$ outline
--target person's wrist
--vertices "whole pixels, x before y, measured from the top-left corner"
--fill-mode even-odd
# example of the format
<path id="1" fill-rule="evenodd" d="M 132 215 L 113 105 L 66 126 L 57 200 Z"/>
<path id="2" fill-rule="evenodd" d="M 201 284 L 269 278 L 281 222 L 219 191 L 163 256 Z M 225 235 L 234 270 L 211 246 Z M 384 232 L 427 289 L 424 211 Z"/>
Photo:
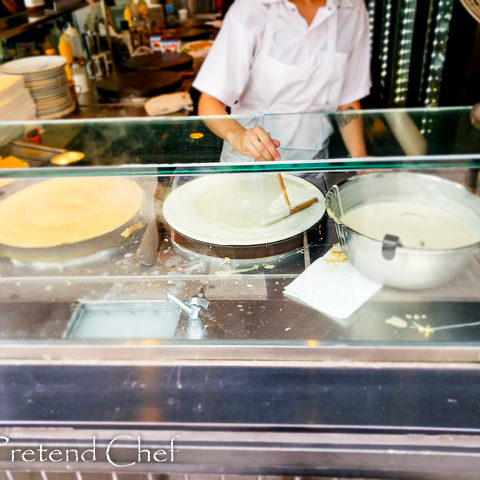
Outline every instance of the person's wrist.
<path id="1" fill-rule="evenodd" d="M 352 157 L 350 158 L 358 158 L 367 157 L 369 156 L 366 150 L 359 150 L 357 151 L 351 152 L 350 156 Z"/>
<path id="2" fill-rule="evenodd" d="M 225 139 L 226 139 L 229 144 L 235 149 L 237 150 L 239 148 L 238 141 L 240 137 L 246 130 L 245 128 L 239 125 L 239 128 L 237 128 L 228 132 Z"/>

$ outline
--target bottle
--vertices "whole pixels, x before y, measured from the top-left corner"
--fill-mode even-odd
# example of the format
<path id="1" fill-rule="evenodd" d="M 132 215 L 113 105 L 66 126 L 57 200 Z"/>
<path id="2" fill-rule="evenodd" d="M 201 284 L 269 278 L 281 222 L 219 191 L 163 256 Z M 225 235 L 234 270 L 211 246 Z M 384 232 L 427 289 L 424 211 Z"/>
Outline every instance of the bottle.
<path id="1" fill-rule="evenodd" d="M 86 72 L 85 66 L 80 63 L 75 63 L 71 65 L 72 70 L 73 80 L 75 85 L 76 93 L 81 94 L 87 93 L 90 89 L 89 88 L 89 84 Z"/>
<path id="2" fill-rule="evenodd" d="M 72 74 L 70 64 L 73 63 L 73 55 L 71 47 L 69 43 L 65 39 L 64 35 L 62 33 L 58 46 L 59 54 L 65 58 L 67 62 L 65 68 L 68 83 L 72 83 Z"/>
<path id="3" fill-rule="evenodd" d="M 148 15 L 148 6 L 145 0 L 139 0 L 138 5 L 137 3 L 138 11 L 139 15 L 143 17 L 147 17 Z"/>
<path id="4" fill-rule="evenodd" d="M 105 12 L 107 23 L 115 32 L 114 24 L 115 26 L 113 14 L 110 7 L 109 6 L 105 4 Z M 107 26 L 104 27 L 107 28 Z"/>
<path id="5" fill-rule="evenodd" d="M 123 14 L 124 18 L 124 20 L 128 22 L 129 27 L 132 27 L 133 25 L 133 12 L 129 4 L 128 3 L 125 7 Z"/>
<path id="6" fill-rule="evenodd" d="M 63 33 L 66 41 L 70 44 L 72 51 L 74 59 L 78 59 L 84 57 L 80 36 L 77 30 L 69 23 L 68 23 L 66 28 L 65 28 Z"/>
<path id="7" fill-rule="evenodd" d="M 130 7 L 132 11 L 133 17 L 138 16 L 138 6 L 135 0 L 131 0 L 130 5 Z"/>
<path id="8" fill-rule="evenodd" d="M 48 37 L 47 37 L 42 45 L 42 50 L 44 51 L 45 55 L 56 55 L 56 52 L 54 47 L 50 41 Z M 52 52 L 53 50 L 53 54 Z"/>
<path id="9" fill-rule="evenodd" d="M 165 5 L 165 17 L 166 23 L 167 25 L 172 24 L 174 24 L 176 20 L 175 17 L 175 5 L 173 0 L 166 0 Z"/>
<path id="10" fill-rule="evenodd" d="M 126 21 L 122 21 L 121 24 L 121 37 L 123 41 L 127 47 L 130 55 L 132 55 L 133 51 L 133 48 L 131 34 L 129 28 L 128 22 Z"/>
<path id="11" fill-rule="evenodd" d="M 60 36 L 60 40 L 58 44 L 58 48 L 59 54 L 67 59 L 67 63 L 69 64 L 73 63 L 74 59 L 73 58 L 73 52 L 70 44 L 66 41 L 64 33 Z"/>
<path id="12" fill-rule="evenodd" d="M 134 52 L 139 46 L 141 46 L 141 40 L 140 33 L 137 27 L 136 28 L 135 26 L 130 29 L 132 46 Z"/>

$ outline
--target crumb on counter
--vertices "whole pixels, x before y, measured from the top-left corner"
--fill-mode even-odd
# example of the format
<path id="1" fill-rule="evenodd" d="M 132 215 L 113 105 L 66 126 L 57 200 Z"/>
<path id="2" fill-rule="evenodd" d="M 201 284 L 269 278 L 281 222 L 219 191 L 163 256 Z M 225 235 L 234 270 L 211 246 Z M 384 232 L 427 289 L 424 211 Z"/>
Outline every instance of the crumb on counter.
<path id="1" fill-rule="evenodd" d="M 336 243 L 332 247 L 327 253 L 324 258 L 328 263 L 337 264 L 346 263 L 348 260 L 343 251 L 340 245 L 341 244 Z"/>
<path id="2" fill-rule="evenodd" d="M 137 223 L 126 228 L 121 234 L 122 237 L 127 238 L 134 232 L 143 228 L 144 224 L 140 222 L 141 223 Z"/>
<path id="3" fill-rule="evenodd" d="M 405 320 L 396 316 L 393 316 L 385 320 L 385 323 L 398 328 L 406 328 L 408 324 Z"/>

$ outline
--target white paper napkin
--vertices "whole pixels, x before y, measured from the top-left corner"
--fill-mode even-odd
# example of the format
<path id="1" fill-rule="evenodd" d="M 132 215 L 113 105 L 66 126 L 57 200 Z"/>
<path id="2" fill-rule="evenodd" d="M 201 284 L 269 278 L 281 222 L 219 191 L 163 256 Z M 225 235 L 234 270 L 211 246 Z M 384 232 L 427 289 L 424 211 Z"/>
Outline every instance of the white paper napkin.
<path id="1" fill-rule="evenodd" d="M 174 92 L 176 93 L 165 94 L 153 97 L 145 103 L 144 108 L 149 116 L 163 115 L 176 112 L 184 109 L 189 111 L 193 110 L 193 103 L 189 93 L 187 92 Z"/>
<path id="2" fill-rule="evenodd" d="M 381 289 L 382 285 L 367 278 L 358 272 L 345 258 L 341 252 L 341 246 L 335 245 L 326 255 L 313 263 L 300 275 L 284 289 L 284 294 L 298 300 L 327 315 L 336 318 L 345 319 L 349 317 L 373 295 Z"/>

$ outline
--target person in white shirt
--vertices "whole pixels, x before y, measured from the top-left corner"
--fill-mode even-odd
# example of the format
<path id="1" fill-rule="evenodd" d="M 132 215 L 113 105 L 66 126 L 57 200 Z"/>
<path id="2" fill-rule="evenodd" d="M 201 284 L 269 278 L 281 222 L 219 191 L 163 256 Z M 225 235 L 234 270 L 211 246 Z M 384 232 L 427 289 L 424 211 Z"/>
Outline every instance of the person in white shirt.
<path id="1" fill-rule="evenodd" d="M 324 114 L 294 115 L 297 113 L 360 109 L 360 100 L 370 92 L 370 55 L 368 15 L 363 0 L 235 0 L 226 16 L 222 27 L 193 85 L 201 92 L 198 111 L 200 116 L 227 115 L 227 105 L 233 115 L 249 115 L 238 119 L 213 119 L 205 121 L 211 130 L 225 140 L 221 161 L 263 161 L 313 158 L 325 158 L 328 147 L 328 139 L 334 130 Z M 339 125 L 344 142 L 352 157 L 366 156 L 362 121 L 353 111 L 340 117 Z"/>

